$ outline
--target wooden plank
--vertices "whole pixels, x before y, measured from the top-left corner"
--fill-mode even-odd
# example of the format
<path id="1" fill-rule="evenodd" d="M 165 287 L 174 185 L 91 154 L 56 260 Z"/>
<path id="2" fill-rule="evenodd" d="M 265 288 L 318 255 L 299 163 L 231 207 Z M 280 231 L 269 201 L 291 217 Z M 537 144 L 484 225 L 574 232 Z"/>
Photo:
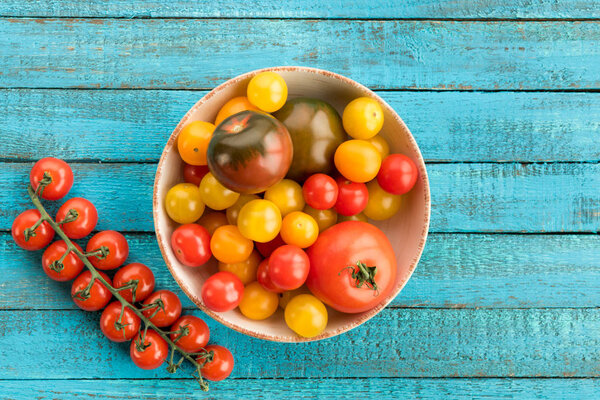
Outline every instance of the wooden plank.
<path id="1" fill-rule="evenodd" d="M 175 88 L 211 88 L 225 80 L 252 69 L 276 65 L 308 65 L 341 73 L 374 88 L 455 89 L 599 89 L 600 80 L 595 67 L 600 64 L 600 22 L 512 22 L 289 20 L 160 19 L 1 19 L 0 24 L 0 48 L 6 49 L 0 61 L 0 87 Z"/>
<path id="2" fill-rule="evenodd" d="M 386 309 L 367 323 L 339 337 L 313 343 L 285 344 L 262 341 L 241 334 L 208 319 L 212 342 L 228 346 L 236 357 L 236 365 L 232 376 L 240 378 L 413 377 L 600 377 L 600 337 L 596 334 L 600 329 L 600 314 L 597 309 L 514 309 L 510 310 L 470 309 Z M 146 371 L 136 368 L 129 359 L 129 343 L 116 344 L 106 340 L 98 327 L 99 314 L 80 311 L 1 311 L 0 316 L 0 347 L 11 350 L 0 352 L 0 379 L 49 379 L 57 377 L 57 369 L 61 379 L 161 378 L 169 375 L 165 369 Z"/>
<path id="3" fill-rule="evenodd" d="M 384 92 L 379 93 L 403 118 L 415 136 L 427 161 L 600 161 L 600 148 L 597 144 L 600 116 L 600 93 L 508 92 Z M 6 111 L 0 115 L 0 123 L 3 139 L 0 143 L 0 156 L 6 160 L 36 160 L 49 154 L 69 160 L 98 160 L 114 162 L 157 161 L 171 131 L 188 109 L 207 92 L 202 91 L 126 90 L 0 90 L 0 108 Z"/>
<path id="4" fill-rule="evenodd" d="M 600 260 L 598 256 L 598 238 L 593 235 L 539 235 L 431 234 L 418 267 L 408 284 L 392 303 L 392 307 L 437 308 L 466 308 L 597 307 L 600 303 L 600 293 L 597 289 L 600 281 Z M 2 280 L 0 295 L 0 309 L 77 309 L 69 295 L 70 284 L 54 282 L 47 278 L 40 268 L 41 252 L 27 252 L 18 248 L 7 233 L 0 233 L 0 273 Z M 186 308 L 196 308 L 178 287 L 165 266 L 153 234 L 127 234 L 131 252 L 129 262 L 139 261 L 151 266 L 155 274 L 158 287 L 172 290 L 179 294 Z"/>

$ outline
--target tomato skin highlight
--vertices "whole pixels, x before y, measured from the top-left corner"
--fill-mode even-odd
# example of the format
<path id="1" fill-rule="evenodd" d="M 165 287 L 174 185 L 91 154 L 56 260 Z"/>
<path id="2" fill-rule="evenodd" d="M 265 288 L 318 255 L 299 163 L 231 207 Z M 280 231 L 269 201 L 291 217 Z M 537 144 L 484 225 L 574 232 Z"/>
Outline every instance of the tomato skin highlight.
<path id="1" fill-rule="evenodd" d="M 101 330 L 108 339 L 115 342 L 124 342 L 130 340 L 138 333 L 141 324 L 141 320 L 129 307 L 125 307 L 120 323 L 124 325 L 123 330 L 117 330 L 114 323 L 119 320 L 122 304 L 118 301 L 114 301 L 107 306 L 102 312 L 100 320 L 100 326 Z"/>
<path id="2" fill-rule="evenodd" d="M 11 229 L 11 232 L 13 239 L 19 247 L 30 251 L 39 250 L 47 246 L 51 242 L 54 237 L 55 233 L 49 224 L 45 221 L 35 229 L 35 236 L 31 236 L 28 240 L 25 240 L 24 231 L 35 224 L 41 217 L 40 212 L 36 209 L 29 209 L 18 215 L 13 222 Z"/>
<path id="3" fill-rule="evenodd" d="M 42 266 L 45 273 L 53 280 L 62 282 L 74 279 L 84 269 L 84 263 L 75 253 L 71 252 L 68 254 L 62 262 L 63 268 L 62 270 L 58 272 L 50 268 L 50 266 L 54 261 L 58 261 L 68 249 L 67 245 L 62 239 L 51 244 L 44 252 L 42 258 Z M 83 253 L 83 251 L 77 243 L 73 243 L 78 250 Z"/>
<path id="4" fill-rule="evenodd" d="M 367 205 L 368 201 L 368 191 L 367 187 L 364 183 L 352 182 L 341 177 L 336 180 L 338 187 L 338 197 L 335 206 L 337 213 L 343 216 L 352 216 L 361 213 Z"/>
<path id="5" fill-rule="evenodd" d="M 269 259 L 268 273 L 271 281 L 276 287 L 285 291 L 297 289 L 304 284 L 308 275 L 310 267 L 310 262 L 306 253 L 299 247 L 291 245 L 286 245 L 280 247 L 273 252 Z"/>
<path id="6" fill-rule="evenodd" d="M 319 173 L 311 176 L 306 180 L 302 188 L 304 198 L 307 204 L 311 207 L 318 210 L 325 210 L 333 207 L 337 201 L 338 193 L 338 186 L 334 179 L 324 174 Z"/>
<path id="7" fill-rule="evenodd" d="M 418 177 L 418 170 L 412 159 L 402 154 L 391 154 L 384 159 L 377 177 L 377 181 L 382 188 L 389 193 L 399 195 L 409 192 L 414 186 Z"/>
<path id="8" fill-rule="evenodd" d="M 137 302 L 145 300 L 153 291 L 155 286 L 155 280 L 154 275 L 150 269 L 145 265 L 141 263 L 131 263 L 119 269 L 114 276 L 113 281 L 113 287 L 118 289 L 133 280 L 137 280 L 137 285 L 135 301 Z M 120 294 L 126 301 L 133 302 L 133 296 L 132 289 L 120 290 Z"/>
<path id="9" fill-rule="evenodd" d="M 38 186 L 46 171 L 51 177 L 52 181 L 43 188 L 40 197 L 47 200 L 57 200 L 63 198 L 70 190 L 73 184 L 73 173 L 70 167 L 65 161 L 51 157 L 47 157 L 39 160 L 35 163 L 30 173 L 30 183 L 33 189 L 37 190 Z"/>
<path id="10" fill-rule="evenodd" d="M 146 306 L 150 305 L 158 299 L 162 300 L 164 308 L 159 310 L 157 306 L 143 311 L 143 314 L 155 325 L 160 328 L 172 325 L 181 315 L 182 307 L 181 302 L 177 295 L 171 291 L 162 289 L 164 290 L 159 290 L 153 293 L 144 300 L 143 305 Z"/>
<path id="11" fill-rule="evenodd" d="M 104 270 L 111 270 L 119 267 L 124 263 L 128 256 L 129 252 L 129 247 L 126 238 L 119 232 L 109 230 L 96 233 L 88 242 L 86 248 L 87 253 L 100 249 L 102 247 L 108 248 L 109 254 L 103 259 L 96 256 L 89 256 L 88 259 L 97 269 Z"/>
<path id="12" fill-rule="evenodd" d="M 142 332 L 136 336 L 136 338 L 130 343 L 130 356 L 135 365 L 140 368 L 146 370 L 155 369 L 161 366 L 166 359 L 169 353 L 169 347 L 166 341 L 157 333 L 153 329 L 148 329 L 144 342 L 144 344 L 150 344 L 150 346 L 141 351 L 137 350 L 136 342 L 141 341 Z"/>
<path id="13" fill-rule="evenodd" d="M 187 326 L 188 334 L 183 336 L 181 334 L 171 333 L 169 338 L 172 340 L 182 349 L 187 352 L 192 353 L 199 352 L 202 348 L 206 346 L 210 338 L 210 333 L 208 325 L 201 319 L 192 315 L 183 315 L 171 326 L 170 331 L 174 332 L 178 330 L 182 327 Z"/>
<path id="14" fill-rule="evenodd" d="M 186 224 L 180 226 L 172 233 L 171 240 L 171 245 L 177 259 L 183 264 L 189 267 L 198 267 L 203 265 L 211 258 L 212 254 L 210 248 L 210 235 L 207 229 L 197 224 Z"/>
<path id="15" fill-rule="evenodd" d="M 244 285 L 237 276 L 229 272 L 223 271 L 216 273 L 207 279 L 204 283 L 201 290 L 202 299 L 206 307 L 215 312 L 224 312 L 232 310 L 238 306 L 242 297 L 244 289 Z"/>
<path id="16" fill-rule="evenodd" d="M 59 209 L 55 217 L 56 222 L 61 222 L 68 214 L 69 210 L 74 209 L 78 215 L 75 220 L 61 225 L 62 229 L 67 236 L 72 239 L 80 239 L 90 234 L 96 226 L 98 219 L 98 214 L 96 208 L 89 200 L 79 197 L 68 199 Z"/>
<path id="17" fill-rule="evenodd" d="M 231 373 L 234 367 L 234 358 L 231 352 L 225 347 L 218 345 L 210 345 L 205 347 L 206 352 L 213 351 L 213 360 L 205 364 L 201 369 L 201 373 L 204 378 L 211 381 L 220 381 L 226 379 Z M 202 364 L 204 360 L 202 356 L 198 356 L 197 361 L 198 363 Z"/>
<path id="18" fill-rule="evenodd" d="M 90 271 L 87 270 L 83 272 L 73 281 L 71 289 L 71 295 L 76 305 L 83 310 L 88 311 L 97 311 L 105 307 L 110 302 L 112 295 L 106 286 L 96 279 L 91 288 L 89 298 L 82 300 L 76 296 L 76 292 L 86 288 L 91 280 L 92 276 Z M 111 279 L 103 272 L 98 272 L 108 284 L 112 285 Z"/>

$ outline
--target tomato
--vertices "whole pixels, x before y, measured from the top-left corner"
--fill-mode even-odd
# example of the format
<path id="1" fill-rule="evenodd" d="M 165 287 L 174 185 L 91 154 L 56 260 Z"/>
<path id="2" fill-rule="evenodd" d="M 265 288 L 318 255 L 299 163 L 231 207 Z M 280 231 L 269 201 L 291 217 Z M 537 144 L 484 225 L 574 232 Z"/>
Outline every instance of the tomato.
<path id="1" fill-rule="evenodd" d="M 77 255 L 71 251 L 61 260 L 67 250 L 67 244 L 62 239 L 51 244 L 44 252 L 42 258 L 42 266 L 45 273 L 52 279 L 56 281 L 68 281 L 74 279 L 83 270 L 84 264 L 82 260 Z M 74 243 L 75 247 L 81 252 L 83 253 L 83 251 L 79 245 Z"/>
<path id="2" fill-rule="evenodd" d="M 207 308 L 213 311 L 220 312 L 224 312 L 232 310 L 238 306 L 241 300 L 244 290 L 244 285 L 238 277 L 232 273 L 223 271 L 224 272 L 218 272 L 206 279 L 201 290 L 202 301 Z"/>
<path id="3" fill-rule="evenodd" d="M 49 157 L 41 159 L 35 163 L 30 173 L 30 183 L 33 189 L 37 190 L 39 185 L 42 180 L 49 180 L 50 182 L 41 190 L 40 197 L 47 200 L 57 200 L 63 198 L 69 191 L 73 184 L 73 173 L 69 165 L 65 161 L 55 158 Z M 46 173 L 46 179 L 43 178 Z"/>
<path id="4" fill-rule="evenodd" d="M 226 215 L 228 223 L 232 225 L 237 225 L 238 217 L 241 210 L 244 205 L 253 200 L 259 199 L 258 195 L 250 194 L 242 194 L 238 199 L 235 204 L 230 207 L 226 209 Z"/>
<path id="5" fill-rule="evenodd" d="M 238 216 L 237 226 L 242 234 L 249 239 L 259 242 L 265 243 L 274 239 L 281 229 L 282 219 L 280 210 L 273 202 L 262 199 L 257 199 L 249 202 L 242 207 Z"/>
<path id="6" fill-rule="evenodd" d="M 338 216 L 336 212 L 332 209 L 322 210 L 317 210 L 307 205 L 303 210 L 303 212 L 314 218 L 318 226 L 320 232 L 328 228 L 333 225 L 337 222 Z"/>
<path id="7" fill-rule="evenodd" d="M 325 305 L 316 297 L 309 294 L 300 294 L 290 300 L 285 308 L 284 315 L 285 321 L 289 328 L 301 336 L 309 338 L 314 337 L 322 333 L 327 326 L 328 318 L 328 314 Z"/>
<path id="8" fill-rule="evenodd" d="M 402 199 L 400 195 L 395 195 L 387 192 L 379 185 L 377 180 L 374 180 L 366 184 L 369 192 L 369 199 L 366 207 L 364 211 L 365 216 L 373 220 L 384 220 L 393 217 L 399 210 L 402 203 Z"/>
<path id="9" fill-rule="evenodd" d="M 239 96 L 231 99 L 225 103 L 219 111 L 216 117 L 215 121 L 215 125 L 219 125 L 222 121 L 231 116 L 240 112 L 249 110 L 258 111 L 260 110 L 250 102 L 247 97 L 243 96 Z"/>
<path id="10" fill-rule="evenodd" d="M 245 261 L 250 255 L 253 249 L 253 242 L 242 235 L 238 227 L 231 225 L 225 225 L 218 228 L 214 233 L 210 241 L 210 248 L 213 254 L 218 261 L 229 264 L 237 263 Z"/>
<path id="11" fill-rule="evenodd" d="M 229 189 L 224 186 L 217 180 L 213 174 L 209 172 L 203 178 L 200 184 L 199 188 L 202 200 L 206 205 L 214 210 L 223 210 L 234 205 L 240 196 L 240 194 Z"/>
<path id="12" fill-rule="evenodd" d="M 349 216 L 345 216 L 341 215 L 338 216 L 338 223 L 346 221 L 358 221 L 367 222 L 368 219 L 365 214 L 361 212 L 361 213 Z"/>
<path id="13" fill-rule="evenodd" d="M 196 222 L 200 225 L 207 229 L 210 235 L 212 236 L 217 228 L 224 225 L 228 225 L 228 220 L 225 213 L 214 211 L 209 212 L 203 214 L 203 216 Z"/>
<path id="14" fill-rule="evenodd" d="M 349 313 L 357 313 L 369 310 L 376 306 L 386 299 L 395 285 L 397 269 L 396 258 L 391 244 L 383 232 L 373 225 L 358 221 L 346 221 L 338 224 L 323 232 L 312 247 L 308 251 L 311 266 L 306 283 L 311 292 L 322 301 L 338 311 Z"/>
<path id="15" fill-rule="evenodd" d="M 72 239 L 80 239 L 90 234 L 96 226 L 98 219 L 98 214 L 96 208 L 89 200 L 78 197 L 67 200 L 59 209 L 55 219 L 57 223 L 60 223 L 68 217 L 69 219 L 76 218 L 70 222 L 62 223 L 61 228 L 68 237 Z"/>
<path id="16" fill-rule="evenodd" d="M 275 238 L 268 242 L 256 242 L 255 244 L 256 248 L 264 258 L 265 257 L 268 258 L 275 249 L 285 244 L 279 233 Z"/>
<path id="17" fill-rule="evenodd" d="M 301 211 L 305 204 L 302 192 L 302 187 L 295 181 L 288 179 L 284 179 L 265 190 L 264 199 L 273 202 L 279 209 L 283 217 L 293 211 Z"/>
<path id="18" fill-rule="evenodd" d="M 296 211 L 289 214 L 282 220 L 281 236 L 285 243 L 303 248 L 311 246 L 315 241 L 319 233 L 319 228 L 314 218 L 303 212 Z"/>
<path id="19" fill-rule="evenodd" d="M 324 174 L 319 173 L 311 176 L 306 180 L 302 188 L 304 198 L 307 204 L 313 208 L 319 210 L 325 210 L 333 207 L 337 201 L 338 191 L 338 187 L 334 179 Z"/>
<path id="20" fill-rule="evenodd" d="M 131 283 L 136 283 L 135 292 L 135 300 L 133 297 L 133 289 L 124 289 L 119 292 L 124 299 L 130 302 L 137 302 L 145 300 L 152 292 L 155 286 L 155 279 L 151 270 L 145 265 L 141 263 L 130 263 L 117 271 L 113 279 L 113 287 L 117 289 Z"/>
<path id="21" fill-rule="evenodd" d="M 169 347 L 166 341 L 157 333 L 153 329 L 148 329 L 145 336 L 143 343 L 142 342 L 141 336 L 143 332 L 137 335 L 130 345 L 130 356 L 135 365 L 140 368 L 146 370 L 155 369 L 161 366 L 166 359 L 169 353 Z"/>
<path id="22" fill-rule="evenodd" d="M 310 294 L 310 292 L 307 287 L 304 285 L 294 290 L 288 291 L 283 292 L 279 294 L 279 307 L 285 310 L 285 308 L 291 299 L 301 294 Z"/>
<path id="23" fill-rule="evenodd" d="M 100 251 L 103 253 L 96 255 L 88 256 L 89 261 L 97 268 L 103 270 L 111 270 L 119 267 L 124 263 L 128 256 L 129 252 L 129 248 L 128 243 L 124 236 L 118 232 L 109 230 L 96 233 L 88 242 L 86 248 L 86 253 L 91 253 L 95 251 Z M 105 257 L 103 255 L 106 250 Z"/>
<path id="24" fill-rule="evenodd" d="M 158 327 L 164 327 L 172 325 L 177 320 L 181 314 L 182 308 L 181 302 L 177 295 L 171 291 L 162 289 L 152 293 L 143 301 L 143 305 L 146 307 L 153 305 L 155 306 L 142 311 L 143 313 L 152 323 Z"/>
<path id="25" fill-rule="evenodd" d="M 193 121 L 182 128 L 177 138 L 177 145 L 179 153 L 185 163 L 193 165 L 207 165 L 207 149 L 216 126 L 208 122 L 200 121 Z"/>
<path id="26" fill-rule="evenodd" d="M 377 149 L 380 155 L 382 160 L 386 158 L 389 154 L 390 151 L 389 146 L 387 142 L 382 136 L 378 134 L 367 140 L 370 143 Z"/>
<path id="27" fill-rule="evenodd" d="M 418 177 L 418 169 L 414 162 L 408 157 L 402 154 L 392 154 L 387 157 L 383 161 L 379 172 L 377 176 L 377 180 L 380 186 L 386 191 L 392 194 L 401 195 L 410 191 L 414 186 Z"/>
<path id="28" fill-rule="evenodd" d="M 342 178 L 338 178 L 337 181 L 339 193 L 335 208 L 338 214 L 342 216 L 349 216 L 357 214 L 363 211 L 367 204 L 369 195 L 367 187 L 364 183 L 351 182 Z"/>
<path id="29" fill-rule="evenodd" d="M 175 342 L 178 347 L 189 353 L 194 353 L 198 352 L 207 345 L 210 337 L 210 333 L 208 325 L 201 319 L 192 315 L 183 315 L 171 326 L 170 331 L 175 332 L 182 330 L 184 331 L 181 333 L 170 333 L 170 339 Z"/>
<path id="30" fill-rule="evenodd" d="M 262 260 L 261 256 L 257 251 L 253 250 L 249 257 L 244 261 L 237 263 L 228 264 L 220 262 L 218 263 L 218 267 L 219 271 L 227 271 L 232 273 L 238 277 L 242 282 L 245 285 L 257 279 L 256 277 L 258 266 Z"/>
<path id="31" fill-rule="evenodd" d="M 100 326 L 101 330 L 108 339 L 115 342 L 124 342 L 132 339 L 138 333 L 141 323 L 141 319 L 128 307 L 124 307 L 122 316 L 121 317 L 122 304 L 118 301 L 114 301 L 107 306 L 103 311 L 100 318 Z"/>
<path id="32" fill-rule="evenodd" d="M 259 265 L 257 271 L 257 278 L 256 276 L 257 281 L 262 287 L 268 291 L 275 293 L 279 293 L 283 292 L 283 290 L 274 285 L 270 278 L 269 269 L 269 259 L 264 259 Z"/>
<path id="33" fill-rule="evenodd" d="M 252 78 L 248 84 L 247 89 L 247 96 L 250 103 L 262 110 L 268 112 L 273 112 L 279 110 L 286 102 L 288 92 L 286 82 L 278 73 L 270 71 L 259 73 Z"/>
<path id="34" fill-rule="evenodd" d="M 298 288 L 305 283 L 310 267 L 310 263 L 308 257 L 304 251 L 299 247 L 291 245 L 284 245 L 275 250 L 270 256 L 269 261 L 268 273 L 270 279 L 277 288 L 284 290 L 293 290 Z"/>
<path id="35" fill-rule="evenodd" d="M 184 163 L 183 168 L 183 175 L 185 183 L 190 183 L 199 186 L 202 179 L 209 171 L 208 166 L 206 165 L 193 165 Z"/>
<path id="36" fill-rule="evenodd" d="M 186 224 L 180 226 L 173 231 L 171 238 L 171 245 L 174 253 L 179 262 L 189 267 L 198 267 L 204 265 L 211 258 L 212 254 L 210 248 L 210 235 L 207 229 L 197 224 Z"/>
<path id="37" fill-rule="evenodd" d="M 344 128 L 349 135 L 356 139 L 369 139 L 376 135 L 381 129 L 383 125 L 384 119 L 382 107 L 377 100 L 367 97 L 360 97 L 350 102 L 344 109 L 342 118 Z"/>
<path id="38" fill-rule="evenodd" d="M 51 226 L 45 221 L 35 228 L 32 235 L 25 237 L 25 233 L 42 217 L 37 209 L 29 209 L 18 215 L 13 222 L 11 229 L 11 233 L 14 240 L 18 246 L 26 250 L 39 250 L 45 247 L 51 242 L 54 237 L 55 233 Z"/>
<path id="39" fill-rule="evenodd" d="M 85 291 L 91 281 L 92 275 L 90 271 L 87 270 L 83 272 L 73 281 L 71 289 L 71 295 L 76 305 L 80 308 L 86 311 L 97 311 L 105 307 L 110 301 L 112 295 L 106 286 L 97 279 L 95 279 L 89 291 Z M 99 273 L 109 285 L 113 285 L 110 279 L 104 272 L 99 272 Z"/>
<path id="40" fill-rule="evenodd" d="M 364 140 L 350 140 L 341 144 L 336 150 L 334 158 L 335 165 L 339 172 L 347 179 L 354 182 L 368 182 L 376 177 L 381 165 L 381 157 L 376 147 Z"/>
<path id="41" fill-rule="evenodd" d="M 210 345 L 205 347 L 205 352 L 212 353 L 212 357 L 201 367 L 201 375 L 206 379 L 212 381 L 220 381 L 226 379 L 232 372 L 234 365 L 234 358 L 230 351 L 225 347 L 217 345 Z M 197 362 L 202 365 L 204 361 L 204 357 L 202 355 L 197 358 Z"/>
<path id="42" fill-rule="evenodd" d="M 242 314 L 248 318 L 254 320 L 263 320 L 274 314 L 278 307 L 279 299 L 278 295 L 263 288 L 259 282 L 253 282 L 247 286 L 246 285 L 239 307 Z"/>
<path id="43" fill-rule="evenodd" d="M 170 188 L 165 197 L 165 209 L 170 218 L 176 222 L 182 224 L 192 223 L 198 220 L 204 212 L 205 206 L 201 196 L 200 189 L 196 185 L 189 183 L 181 183 Z"/>

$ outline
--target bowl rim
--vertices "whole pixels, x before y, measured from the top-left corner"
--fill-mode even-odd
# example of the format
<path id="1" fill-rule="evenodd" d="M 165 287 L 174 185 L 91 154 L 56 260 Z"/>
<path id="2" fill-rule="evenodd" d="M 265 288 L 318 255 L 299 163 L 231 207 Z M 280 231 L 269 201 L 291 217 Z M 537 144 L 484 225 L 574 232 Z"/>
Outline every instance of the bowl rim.
<path id="1" fill-rule="evenodd" d="M 377 94 L 365 86 L 345 76 L 322 69 L 300 66 L 277 66 L 250 71 L 225 81 L 210 91 L 194 104 L 185 114 L 170 135 L 168 140 L 163 149 L 157 166 L 153 188 L 153 219 L 155 232 L 162 257 L 172 276 L 180 288 L 196 306 L 212 318 L 231 329 L 249 336 L 269 341 L 289 343 L 296 343 L 316 341 L 333 337 L 346 332 L 361 325 L 376 315 L 390 303 L 402 290 L 411 277 L 422 255 L 428 235 L 431 209 L 431 200 L 429 182 L 424 160 L 414 137 L 402 119 L 390 105 Z M 361 314 L 359 318 L 332 331 L 327 331 L 315 337 L 307 338 L 298 335 L 286 337 L 255 332 L 225 319 L 222 315 L 205 307 L 200 299 L 188 290 L 178 277 L 166 254 L 164 246 L 165 238 L 160 230 L 158 222 L 158 211 L 160 206 L 157 199 L 158 184 L 162 176 L 163 164 L 166 158 L 166 149 L 172 147 L 178 133 L 195 111 L 219 92 L 264 71 L 283 72 L 306 72 L 321 75 L 339 80 L 346 84 L 358 89 L 367 96 L 376 99 L 408 133 L 409 145 L 416 156 L 416 162 L 420 176 L 423 181 L 425 213 L 422 217 L 423 227 L 416 255 L 411 261 L 406 278 L 399 283 L 377 306 Z"/>

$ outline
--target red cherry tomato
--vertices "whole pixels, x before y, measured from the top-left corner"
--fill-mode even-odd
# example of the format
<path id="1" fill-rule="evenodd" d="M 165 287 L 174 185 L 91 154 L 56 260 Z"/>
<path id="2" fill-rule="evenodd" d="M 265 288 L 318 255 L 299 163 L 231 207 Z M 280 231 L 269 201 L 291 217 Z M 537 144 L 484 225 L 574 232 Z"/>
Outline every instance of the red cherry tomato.
<path id="1" fill-rule="evenodd" d="M 90 234 L 96 226 L 98 219 L 98 214 L 94 205 L 87 199 L 76 197 L 68 200 L 60 207 L 56 215 L 56 222 L 62 222 L 68 214 L 70 210 L 74 210 L 76 217 L 74 221 L 65 223 L 61 225 L 62 229 L 69 238 L 76 239 L 82 238 Z"/>
<path id="2" fill-rule="evenodd" d="M 389 193 L 400 195 L 407 193 L 414 187 L 418 177 L 418 170 L 412 159 L 402 154 L 391 154 L 385 158 L 377 175 L 377 180 L 382 189 L 383 189 Z"/>
<path id="3" fill-rule="evenodd" d="M 220 381 L 226 379 L 232 372 L 234 365 L 234 359 L 232 353 L 225 347 L 217 345 L 210 345 L 205 348 L 207 352 L 212 352 L 212 360 L 208 361 L 201 369 L 201 373 L 204 378 L 211 381 Z M 203 356 L 199 356 L 196 361 L 201 364 L 205 361 Z"/>
<path id="4" fill-rule="evenodd" d="M 48 175 L 51 182 L 44 187 L 40 195 L 43 199 L 50 200 L 57 200 L 63 198 L 69 191 L 73 184 L 73 173 L 70 167 L 65 161 L 55 158 L 50 157 L 41 159 L 34 164 L 30 173 L 30 182 L 33 189 L 37 190 L 39 184 L 44 177 L 45 172 Z"/>
<path id="5" fill-rule="evenodd" d="M 67 245 L 62 239 L 51 244 L 44 252 L 42 256 L 42 266 L 45 273 L 52 279 L 56 281 L 68 281 L 73 279 L 83 271 L 84 264 L 79 257 L 70 251 L 62 261 L 60 261 L 61 258 L 67 250 Z M 74 244 L 80 252 L 84 252 L 79 245 L 75 243 Z M 54 263 L 53 268 L 50 266 Z"/>
<path id="6" fill-rule="evenodd" d="M 311 176 L 306 180 L 303 186 L 303 193 L 306 203 L 313 208 L 319 210 L 323 210 L 331 208 L 335 205 L 338 197 L 338 186 L 335 180 L 329 176 L 321 173 L 319 173 Z"/>
<path id="7" fill-rule="evenodd" d="M 82 293 L 88 286 L 92 278 L 91 272 L 86 270 L 77 277 L 73 282 L 71 289 L 71 295 L 76 305 L 80 308 L 86 311 L 97 311 L 105 307 L 109 302 L 112 297 L 112 295 L 106 286 L 96 279 L 89 290 L 89 294 Z M 100 271 L 100 275 L 105 279 L 108 284 L 112 285 L 110 278 L 104 273 Z"/>
<path id="8" fill-rule="evenodd" d="M 136 336 L 135 340 L 132 341 L 130 345 L 130 356 L 135 365 L 140 368 L 148 370 L 160 367 L 167 357 L 169 352 L 169 347 L 166 341 L 157 333 L 153 329 L 148 329 L 143 345 L 141 339 L 142 332 Z"/>
<path id="9" fill-rule="evenodd" d="M 310 264 L 308 256 L 300 247 L 291 245 L 284 245 L 275 250 L 271 255 L 268 262 L 268 274 L 270 279 L 274 286 L 285 291 L 297 289 L 302 286 L 305 282 L 309 272 Z"/>
<path id="10" fill-rule="evenodd" d="M 202 299 L 206 307 L 212 311 L 221 312 L 232 310 L 238 306 L 243 294 L 244 286 L 240 279 L 231 272 L 223 271 L 216 273 L 207 279 L 202 286 L 201 293 Z"/>
<path id="11" fill-rule="evenodd" d="M 183 264 L 189 267 L 198 267 L 203 265 L 211 258 L 212 254 L 210 247 L 210 235 L 207 229 L 197 224 L 186 224 L 180 226 L 172 233 L 171 240 L 171 245 L 177 259 Z"/>
<path id="12" fill-rule="evenodd" d="M 30 209 L 23 212 L 16 217 L 12 225 L 11 232 L 14 240 L 18 246 L 26 250 L 39 250 L 47 246 L 52 240 L 54 238 L 55 232 L 47 222 L 44 222 L 34 230 L 34 236 L 31 236 L 26 240 L 24 235 L 26 230 L 31 227 L 40 219 L 41 215 L 37 209 Z"/>
<path id="13" fill-rule="evenodd" d="M 279 233 L 274 239 L 268 242 L 264 243 L 259 242 L 255 242 L 255 247 L 264 257 L 268 258 L 272 253 L 276 249 L 286 244 L 283 240 Z"/>
<path id="14" fill-rule="evenodd" d="M 176 294 L 168 290 L 158 290 L 146 298 L 143 303 L 144 306 L 148 306 L 154 303 L 156 306 L 143 311 L 143 313 L 148 319 L 158 327 L 164 327 L 172 325 L 177 320 L 181 314 L 182 308 L 181 302 Z M 162 307 L 158 304 L 162 302 Z"/>
<path id="15" fill-rule="evenodd" d="M 127 258 L 129 253 L 129 249 L 127 241 L 121 233 L 108 230 L 110 231 L 103 231 L 96 234 L 87 242 L 86 252 L 89 253 L 100 249 L 103 247 L 107 249 L 108 253 L 105 258 L 101 258 L 101 256 L 92 256 L 88 257 L 89 261 L 97 268 L 103 270 L 109 270 L 117 268 L 123 264 Z"/>
<path id="16" fill-rule="evenodd" d="M 336 180 L 339 189 L 337 201 L 335 205 L 335 208 L 338 213 L 345 216 L 351 216 L 362 212 L 366 207 L 368 200 L 368 191 L 366 185 L 363 183 L 352 182 L 341 177 Z"/>
<path id="17" fill-rule="evenodd" d="M 118 301 L 114 301 L 107 306 L 103 311 L 100 318 L 100 326 L 101 330 L 108 339 L 115 342 L 122 342 L 130 340 L 138 333 L 141 324 L 141 320 L 129 307 L 125 307 L 122 316 L 121 315 L 122 304 Z"/>
<path id="18" fill-rule="evenodd" d="M 177 331 L 183 328 L 188 334 L 181 334 L 171 333 L 170 338 L 183 350 L 189 353 L 196 353 L 206 346 L 210 338 L 209 326 L 201 319 L 192 315 L 183 315 L 171 326 L 170 331 L 173 332 Z"/>
<path id="19" fill-rule="evenodd" d="M 193 185 L 199 186 L 202 179 L 209 171 L 208 165 L 193 165 L 185 163 L 184 162 L 183 171 L 184 182 L 195 184 Z"/>
<path id="20" fill-rule="evenodd" d="M 271 280 L 269 272 L 269 259 L 267 258 L 262 261 L 259 265 L 257 272 L 257 280 L 262 287 L 268 291 L 275 293 L 282 293 L 284 290 L 274 285 L 274 284 Z"/>
<path id="21" fill-rule="evenodd" d="M 139 263 L 131 263 L 118 270 L 113 279 L 113 288 L 120 288 L 132 282 L 138 282 L 135 291 L 135 299 L 133 299 L 132 289 L 125 289 L 120 291 L 120 295 L 129 302 L 137 302 L 145 300 L 152 292 L 155 286 L 155 279 L 153 273 L 146 265 Z"/>

